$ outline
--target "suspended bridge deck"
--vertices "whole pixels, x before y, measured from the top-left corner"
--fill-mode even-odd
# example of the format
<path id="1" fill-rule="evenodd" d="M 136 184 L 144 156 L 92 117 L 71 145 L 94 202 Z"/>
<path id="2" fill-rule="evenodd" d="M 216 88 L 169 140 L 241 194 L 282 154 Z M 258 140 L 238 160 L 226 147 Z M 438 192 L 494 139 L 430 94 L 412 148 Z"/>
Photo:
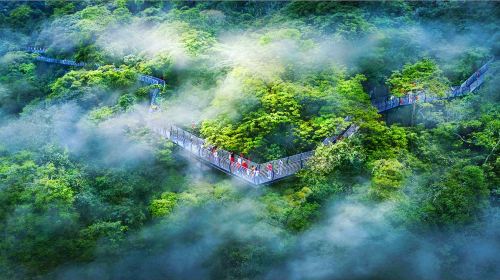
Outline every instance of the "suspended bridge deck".
<path id="1" fill-rule="evenodd" d="M 175 143 L 190 154 L 204 162 L 226 173 L 234 176 L 250 184 L 257 185 L 269 184 L 293 175 L 305 167 L 307 160 L 313 156 L 313 151 L 306 152 L 263 163 L 257 163 L 234 154 L 231 161 L 231 153 L 222 149 L 212 150 L 213 146 L 209 145 L 205 140 L 194 135 L 174 125 L 153 125 L 149 124 L 150 128 L 157 133 Z M 349 138 L 360 128 L 356 125 L 352 124 L 336 136 L 331 138 L 329 143 L 333 143 L 342 138 Z"/>
<path id="2" fill-rule="evenodd" d="M 306 162 L 313 156 L 314 150 L 263 163 L 257 163 L 235 155 L 232 160 L 229 152 L 222 149 L 214 149 L 208 142 L 174 125 L 165 122 L 157 123 L 149 122 L 148 125 L 151 130 L 168 139 L 176 144 L 191 155 L 208 165 L 255 186 L 270 184 L 295 174 L 306 166 Z M 472 92 L 479 88 L 483 82 L 490 65 L 493 59 L 485 64 L 459 86 L 455 87 L 443 97 L 428 95 L 423 92 L 408 95 L 404 97 L 398 98 L 392 96 L 383 100 L 373 100 L 372 103 L 380 113 L 402 106 L 410 105 L 419 102 L 430 102 L 458 97 Z M 46 52 L 44 48 L 29 47 L 25 51 L 39 54 L 35 59 L 39 61 L 77 67 L 89 66 L 93 68 L 100 67 L 96 64 L 88 64 L 71 60 L 50 58 L 42 55 Z M 322 144 L 329 145 L 335 143 L 339 140 L 353 136 L 359 129 L 358 125 L 352 123 L 338 134 L 325 139 Z M 149 85 L 160 85 L 165 86 L 165 81 L 152 76 L 140 74 L 137 80 Z M 153 88 L 150 93 L 150 105 L 157 105 L 157 98 L 160 88 Z M 346 117 L 345 121 L 349 122 L 350 118 Z"/>

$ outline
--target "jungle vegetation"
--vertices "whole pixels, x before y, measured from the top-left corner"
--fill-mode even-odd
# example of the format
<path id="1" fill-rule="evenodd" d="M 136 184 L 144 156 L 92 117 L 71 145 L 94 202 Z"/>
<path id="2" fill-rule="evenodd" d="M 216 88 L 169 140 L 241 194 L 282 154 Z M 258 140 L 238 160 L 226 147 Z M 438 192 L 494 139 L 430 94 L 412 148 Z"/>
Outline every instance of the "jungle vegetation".
<path id="1" fill-rule="evenodd" d="M 372 99 L 403 96 L 422 90 L 439 97 L 466 79 L 487 61 L 498 56 L 500 5 L 494 2 L 429 1 L 421 2 L 180 1 L 104 0 L 70 1 L 52 0 L 0 2 L 0 279 L 500 279 L 500 247 L 500 102 L 498 64 L 494 59 L 485 84 L 475 93 L 461 98 L 398 108 L 380 115 L 371 104 Z M 161 117 L 178 123 L 217 146 L 262 162 L 313 149 L 314 156 L 297 176 L 259 189 L 250 188 L 183 155 L 176 146 L 144 127 L 150 88 L 136 82 L 139 72 L 167 80 L 160 94 Z M 73 68 L 36 61 L 35 54 L 24 51 L 27 46 L 47 47 L 47 56 L 101 65 L 96 67 Z M 319 143 L 344 124 L 346 115 L 362 127 L 353 137 L 328 146 Z"/>

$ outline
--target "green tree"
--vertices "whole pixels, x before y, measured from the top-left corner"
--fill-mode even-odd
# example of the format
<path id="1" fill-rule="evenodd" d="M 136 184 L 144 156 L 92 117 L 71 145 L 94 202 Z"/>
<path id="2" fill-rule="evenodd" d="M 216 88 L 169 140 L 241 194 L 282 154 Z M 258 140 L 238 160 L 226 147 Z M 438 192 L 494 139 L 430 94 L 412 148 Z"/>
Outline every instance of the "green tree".
<path id="1" fill-rule="evenodd" d="M 403 196 L 401 189 L 404 183 L 407 173 L 405 166 L 396 159 L 382 159 L 374 162 L 373 164 L 371 184 L 370 189 L 370 193 L 372 197 L 378 200 L 390 200 L 399 199 Z"/>
<path id="2" fill-rule="evenodd" d="M 396 96 L 403 96 L 410 93 L 415 93 L 422 91 L 440 96 L 444 95 L 449 89 L 449 83 L 436 63 L 433 60 L 425 58 L 413 64 L 407 64 L 404 66 L 402 71 L 396 71 L 388 78 L 387 83 L 389 86 L 392 94 Z"/>
<path id="3" fill-rule="evenodd" d="M 36 75 L 36 67 L 32 60 L 31 55 L 20 52 L 13 52 L 4 57 L 0 66 L 0 82 L 3 86 L 0 86 L 0 109 L 4 112 L 10 114 L 15 113 L 19 113 L 25 105 L 37 98 L 43 97 L 46 93 L 41 83 L 45 82 Z"/>
<path id="4" fill-rule="evenodd" d="M 97 123 L 108 119 L 111 118 L 114 112 L 114 110 L 110 107 L 104 106 L 95 109 L 89 112 L 89 119 L 94 122 Z"/>
<path id="5" fill-rule="evenodd" d="M 361 123 L 361 135 L 362 145 L 366 153 L 369 162 L 379 159 L 388 158 L 395 158 L 399 155 L 406 153 L 408 149 L 408 144 L 407 133 L 404 128 L 393 125 L 389 127 L 379 121 L 372 121 L 372 122 Z"/>
<path id="6" fill-rule="evenodd" d="M 156 199 L 152 201 L 149 207 L 151 213 L 153 217 L 157 217 L 168 216 L 173 210 L 177 203 L 177 195 L 174 193 L 170 192 L 166 192 L 162 194 L 160 199 Z"/>
<path id="7" fill-rule="evenodd" d="M 111 90 L 119 90 L 129 89 L 137 83 L 137 75 L 135 71 L 125 66 L 119 72 L 112 66 L 103 66 L 96 70 L 85 70 L 71 71 L 55 81 L 51 87 L 52 92 L 49 96 L 50 99 L 61 100 L 76 99 L 80 104 L 91 107 L 99 104 L 108 98 Z"/>
<path id="8" fill-rule="evenodd" d="M 2 228 L 2 241 L 3 255 L 9 259 L 12 265 L 23 265 L 29 274 L 35 274 L 50 270 L 62 262 L 75 257 L 76 251 L 75 235 L 78 229 L 78 214 L 74 207 L 75 194 L 74 190 L 78 187 L 77 178 L 73 177 L 73 171 L 64 159 L 39 165 L 32 161 L 29 154 L 20 154 L 13 158 L 14 162 L 9 162 L 10 167 L 2 166 L 0 176 L 0 185 L 7 183 L 11 185 L 0 197 L 9 199 L 3 207 L 0 228 Z M 28 170 L 32 175 L 25 176 Z M 59 155 L 56 151 L 53 156 Z"/>
<path id="9" fill-rule="evenodd" d="M 457 227 L 461 225 L 467 224 L 478 219 L 487 205 L 489 191 L 487 188 L 483 172 L 481 168 L 469 165 L 465 166 L 454 166 L 454 167 L 440 178 L 430 184 L 429 188 L 428 196 L 423 203 L 420 214 L 423 220 L 432 225 L 451 227 Z"/>
<path id="10" fill-rule="evenodd" d="M 288 215 L 287 222 L 287 226 L 291 231 L 299 232 L 304 230 L 310 227 L 318 216 L 318 211 L 319 205 L 316 203 L 306 203 L 300 206 L 292 208 L 292 209 Z"/>
<path id="11" fill-rule="evenodd" d="M 15 9 L 12 10 L 9 15 L 9 20 L 12 26 L 22 27 L 26 27 L 32 20 L 33 11 L 31 7 L 25 4 L 19 6 Z"/>
<path id="12" fill-rule="evenodd" d="M 103 256 L 109 256 L 120 252 L 120 247 L 125 240 L 125 234 L 129 228 L 122 225 L 120 221 L 115 222 L 97 222 L 81 230 L 80 230 L 78 238 L 78 246 L 81 253 L 78 258 L 84 261 L 92 260 L 95 255 Z"/>

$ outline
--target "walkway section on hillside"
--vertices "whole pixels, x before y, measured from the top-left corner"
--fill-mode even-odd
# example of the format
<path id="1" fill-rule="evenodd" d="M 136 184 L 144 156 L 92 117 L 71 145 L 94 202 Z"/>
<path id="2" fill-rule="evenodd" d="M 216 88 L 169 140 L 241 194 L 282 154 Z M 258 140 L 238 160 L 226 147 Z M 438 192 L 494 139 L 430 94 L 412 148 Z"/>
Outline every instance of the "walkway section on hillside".
<path id="1" fill-rule="evenodd" d="M 198 137 L 172 124 L 163 121 L 159 124 L 147 123 L 151 130 L 175 143 L 190 155 L 211 166 L 246 182 L 256 186 L 272 183 L 295 174 L 305 167 L 307 162 L 313 155 L 315 151 L 309 151 L 263 163 L 257 163 L 209 144 L 206 140 Z M 393 96 L 381 101 L 371 101 L 380 113 L 400 106 L 404 106 L 420 102 L 430 102 L 458 97 L 475 91 L 483 82 L 493 58 L 479 69 L 461 85 L 453 88 L 444 97 L 438 97 L 421 92 L 414 94 L 409 94 L 404 97 L 398 98 Z M 39 61 L 77 67 L 91 66 L 84 63 L 71 60 L 50 58 L 42 55 L 47 51 L 43 48 L 29 47 L 26 51 L 39 54 L 35 59 Z M 351 123 L 347 128 L 323 140 L 323 145 L 331 145 L 343 139 L 353 136 L 359 129 L 358 125 Z M 151 85 L 165 86 L 165 80 L 148 75 L 138 74 L 138 81 Z M 150 93 L 150 112 L 154 112 L 158 106 L 157 98 L 160 91 L 159 87 L 153 87 Z M 351 122 L 351 117 L 345 117 L 344 122 Z M 90 68 L 98 68 L 100 65 L 94 64 Z"/>
<path id="2" fill-rule="evenodd" d="M 472 92 L 479 88 L 483 83 L 485 77 L 490 65 L 494 61 L 491 59 L 473 74 L 464 82 L 460 86 L 454 87 L 442 97 L 439 97 L 435 95 L 429 95 L 423 91 L 416 94 L 408 94 L 403 97 L 397 98 L 399 97 L 390 96 L 385 100 L 373 100 L 372 103 L 378 110 L 379 113 L 384 112 L 397 107 L 402 106 L 410 105 L 418 102 L 419 103 L 432 102 L 439 100 L 444 100 L 462 96 Z"/>
<path id="3" fill-rule="evenodd" d="M 160 135 L 174 142 L 189 154 L 213 167 L 253 185 L 269 184 L 293 175 L 305 167 L 307 160 L 313 156 L 314 151 L 310 151 L 294 155 L 263 163 L 257 163 L 222 149 L 218 149 L 204 140 L 174 125 L 167 125 L 150 125 L 151 129 Z M 349 127 L 331 139 L 327 144 L 332 144 L 342 139 L 351 137 L 360 127 L 352 123 Z"/>

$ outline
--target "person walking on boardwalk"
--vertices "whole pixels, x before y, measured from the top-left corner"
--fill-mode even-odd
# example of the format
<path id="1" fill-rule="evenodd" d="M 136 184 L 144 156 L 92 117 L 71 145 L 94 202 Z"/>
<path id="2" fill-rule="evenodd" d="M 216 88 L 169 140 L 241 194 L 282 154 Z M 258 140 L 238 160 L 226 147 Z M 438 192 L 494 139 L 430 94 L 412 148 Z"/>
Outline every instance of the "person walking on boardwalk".
<path id="1" fill-rule="evenodd" d="M 232 168 L 234 164 L 234 152 L 230 152 L 229 155 L 229 168 L 230 172 L 232 172 Z"/>
<path id="2" fill-rule="evenodd" d="M 248 165 L 247 171 L 247 175 L 248 177 L 252 177 L 253 175 L 253 169 L 251 169 L 255 166 L 252 165 L 250 168 L 250 164 L 252 163 L 249 157 L 247 160 L 247 167 Z"/>
<path id="3" fill-rule="evenodd" d="M 236 171 L 239 173 L 241 173 L 242 163 L 242 157 L 240 157 L 242 156 L 238 157 L 236 165 Z"/>
<path id="4" fill-rule="evenodd" d="M 281 158 L 278 162 L 278 175 L 282 175 L 283 174 L 283 170 L 284 164 Z"/>
<path id="5" fill-rule="evenodd" d="M 255 184 L 258 184 L 260 180 L 258 179 L 260 179 L 259 175 L 260 177 L 260 171 L 258 166 L 254 166 L 253 169 L 253 180 Z"/>
<path id="6" fill-rule="evenodd" d="M 273 167 L 271 163 L 268 163 L 267 166 L 267 173 L 268 171 L 267 176 L 270 181 L 271 180 L 273 179 L 274 175 Z"/>
<path id="7" fill-rule="evenodd" d="M 214 162 L 218 165 L 220 165 L 220 161 L 218 155 L 218 150 L 216 146 L 214 149 L 213 155 L 214 157 Z"/>
<path id="8" fill-rule="evenodd" d="M 211 146 L 213 147 L 209 148 L 209 154 L 208 156 L 210 161 L 213 161 L 213 157 L 215 149 L 215 146 Z"/>
<path id="9" fill-rule="evenodd" d="M 245 172 L 248 177 L 249 173 L 248 165 L 246 161 L 247 160 L 243 160 L 242 165 L 242 171 Z"/>

